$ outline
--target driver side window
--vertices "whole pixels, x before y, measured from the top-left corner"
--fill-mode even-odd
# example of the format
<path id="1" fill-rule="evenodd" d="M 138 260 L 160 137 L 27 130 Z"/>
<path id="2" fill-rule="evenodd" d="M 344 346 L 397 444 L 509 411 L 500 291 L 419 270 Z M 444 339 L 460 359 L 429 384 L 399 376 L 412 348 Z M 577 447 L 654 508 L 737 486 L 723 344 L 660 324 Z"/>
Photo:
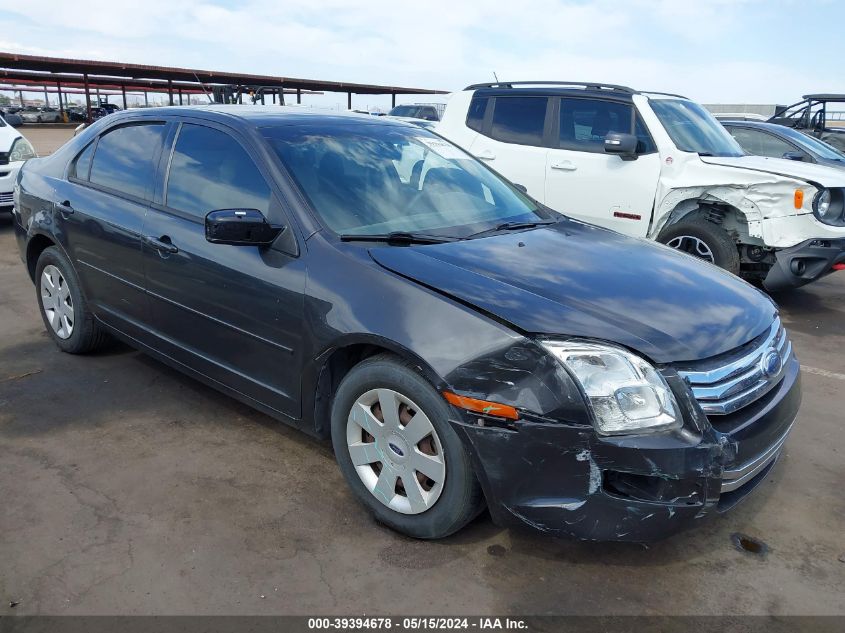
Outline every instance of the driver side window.
<path id="1" fill-rule="evenodd" d="M 166 206 L 199 217 L 205 217 L 210 211 L 222 209 L 256 209 L 267 217 L 270 204 L 271 192 L 263 177 L 250 157 L 237 141 L 228 134 L 219 130 L 199 125 L 184 123 L 179 131 L 172 157 L 167 183 Z"/>
<path id="2" fill-rule="evenodd" d="M 618 133 L 635 134 L 638 139 L 637 152 L 641 154 L 655 151 L 655 145 L 638 115 L 632 130 L 633 114 L 633 105 L 600 99 L 561 98 L 559 120 L 559 145 L 561 149 L 598 153 L 604 153 L 604 140 L 607 134 L 614 132 Z"/>

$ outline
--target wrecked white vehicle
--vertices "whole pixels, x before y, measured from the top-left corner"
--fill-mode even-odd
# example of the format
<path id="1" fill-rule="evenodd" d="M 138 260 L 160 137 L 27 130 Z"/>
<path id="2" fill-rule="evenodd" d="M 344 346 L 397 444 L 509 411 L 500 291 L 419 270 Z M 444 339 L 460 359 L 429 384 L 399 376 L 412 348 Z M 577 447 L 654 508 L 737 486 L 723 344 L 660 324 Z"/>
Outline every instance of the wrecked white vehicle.
<path id="1" fill-rule="evenodd" d="M 703 106 L 678 95 L 639 92 L 622 86 L 560 82 L 514 82 L 473 85 L 453 96 L 436 131 L 460 145 L 520 186 L 537 200 L 565 214 L 633 236 L 650 238 L 708 261 L 773 291 L 798 287 L 845 267 L 845 173 L 831 168 L 782 159 L 749 156 Z"/>

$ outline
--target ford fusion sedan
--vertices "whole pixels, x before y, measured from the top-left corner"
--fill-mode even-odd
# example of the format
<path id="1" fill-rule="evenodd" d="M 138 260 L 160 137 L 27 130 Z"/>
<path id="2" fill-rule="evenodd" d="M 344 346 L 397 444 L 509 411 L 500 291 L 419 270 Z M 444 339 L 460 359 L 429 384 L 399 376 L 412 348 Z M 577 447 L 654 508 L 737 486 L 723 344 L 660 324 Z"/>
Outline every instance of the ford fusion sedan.
<path id="1" fill-rule="evenodd" d="M 28 162 L 20 174 L 14 227 L 47 332 L 63 351 L 89 353 L 111 335 L 272 416 L 331 443 L 350 490 L 379 521 L 415 538 L 439 538 L 457 531 L 487 506 L 496 522 L 585 539 L 649 541 L 674 533 L 704 516 L 729 509 L 767 477 L 797 416 L 801 395 L 798 363 L 773 303 L 757 290 L 725 272 L 675 250 L 564 217 L 539 205 L 459 148 L 423 128 L 384 118 L 308 113 L 298 109 L 214 106 L 119 112 L 93 124 L 49 157 Z"/>

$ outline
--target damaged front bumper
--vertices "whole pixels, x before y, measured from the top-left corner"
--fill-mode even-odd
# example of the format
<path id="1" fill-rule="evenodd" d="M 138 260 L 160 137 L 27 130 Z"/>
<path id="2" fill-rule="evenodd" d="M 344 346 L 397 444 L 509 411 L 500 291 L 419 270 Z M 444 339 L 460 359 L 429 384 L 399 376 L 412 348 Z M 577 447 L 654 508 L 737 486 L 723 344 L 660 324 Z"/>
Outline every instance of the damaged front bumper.
<path id="1" fill-rule="evenodd" d="M 685 528 L 704 516 L 732 508 L 763 480 L 776 461 L 797 414 L 801 396 L 798 361 L 792 355 L 781 382 L 762 399 L 729 416 L 711 416 L 712 423 L 688 424 L 678 431 L 652 435 L 601 437 L 588 427 L 550 420 L 525 418 L 509 426 L 495 426 L 479 418 L 452 422 L 474 459 L 492 517 L 497 524 L 505 526 L 527 525 L 548 534 L 588 540 L 648 542 L 664 538 Z"/>
<path id="2" fill-rule="evenodd" d="M 776 261 L 765 278 L 763 284 L 767 291 L 776 291 L 796 288 L 817 280 L 836 270 L 836 265 L 845 264 L 845 238 L 838 239 L 815 239 L 807 240 L 793 247 L 781 249 L 776 252 Z"/>

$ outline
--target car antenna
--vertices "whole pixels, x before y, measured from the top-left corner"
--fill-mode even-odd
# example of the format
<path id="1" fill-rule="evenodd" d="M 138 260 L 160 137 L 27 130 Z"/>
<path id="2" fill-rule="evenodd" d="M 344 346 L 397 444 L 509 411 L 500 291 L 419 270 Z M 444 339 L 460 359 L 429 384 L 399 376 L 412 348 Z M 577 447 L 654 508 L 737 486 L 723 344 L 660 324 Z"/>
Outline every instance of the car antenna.
<path id="1" fill-rule="evenodd" d="M 499 81 L 497 75 L 495 71 L 493 71 L 494 78 L 497 84 Z"/>
<path id="2" fill-rule="evenodd" d="M 199 79 L 198 75 L 194 71 L 193 73 L 196 79 L 208 100 L 210 104 L 213 104 L 214 102 L 210 94 L 206 89 L 202 82 Z"/>

